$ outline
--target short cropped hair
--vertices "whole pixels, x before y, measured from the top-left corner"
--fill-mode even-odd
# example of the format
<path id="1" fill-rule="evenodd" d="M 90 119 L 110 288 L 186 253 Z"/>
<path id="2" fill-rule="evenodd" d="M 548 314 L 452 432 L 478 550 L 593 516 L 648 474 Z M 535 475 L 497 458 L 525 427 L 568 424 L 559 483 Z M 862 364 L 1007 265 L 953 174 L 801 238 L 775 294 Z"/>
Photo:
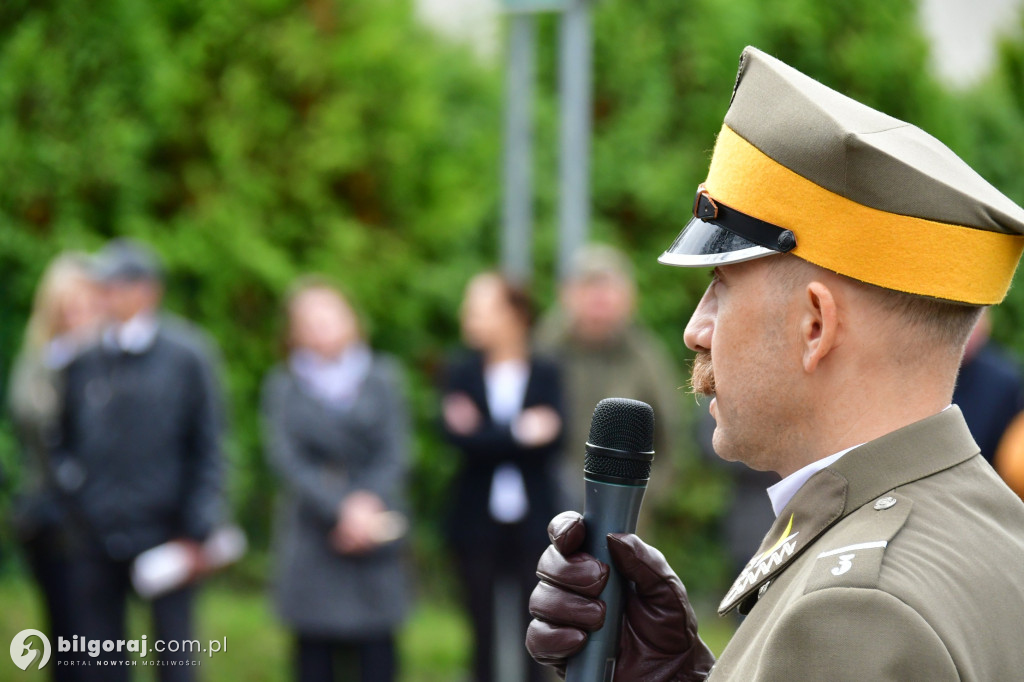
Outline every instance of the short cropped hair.
<path id="1" fill-rule="evenodd" d="M 968 305 L 886 289 L 872 285 L 865 285 L 872 288 L 884 309 L 897 315 L 911 325 L 927 331 L 936 342 L 947 345 L 961 352 L 983 311 L 985 306 Z"/>
<path id="2" fill-rule="evenodd" d="M 960 353 L 985 307 L 954 302 L 892 290 L 859 281 L 843 275 L 838 275 L 862 288 L 875 298 L 881 310 L 903 320 L 908 326 L 921 331 L 923 336 L 937 345 Z M 802 282 L 806 275 L 805 266 L 818 267 L 789 254 L 770 257 L 772 267 L 779 275 L 784 286 L 789 288 Z"/>

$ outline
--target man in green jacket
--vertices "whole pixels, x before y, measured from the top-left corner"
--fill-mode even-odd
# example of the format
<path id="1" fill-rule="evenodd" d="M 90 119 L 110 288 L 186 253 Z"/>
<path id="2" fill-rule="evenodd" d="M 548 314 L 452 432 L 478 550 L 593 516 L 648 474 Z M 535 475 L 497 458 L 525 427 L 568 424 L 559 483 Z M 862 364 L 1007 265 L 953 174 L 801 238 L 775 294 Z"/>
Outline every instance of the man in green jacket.
<path id="1" fill-rule="evenodd" d="M 557 359 L 562 369 L 567 435 L 557 474 L 564 509 L 583 509 L 584 490 L 580 470 L 583 447 L 587 440 L 593 411 L 599 400 L 613 395 L 641 400 L 650 404 L 658 416 L 655 426 L 654 443 L 659 459 L 659 475 L 647 492 L 646 501 L 655 504 L 671 491 L 673 463 L 678 456 L 678 435 L 681 417 L 676 366 L 661 342 L 648 330 L 635 320 L 636 290 L 631 264 L 624 254 L 608 245 L 592 244 L 584 247 L 574 256 L 566 280 L 560 288 L 560 306 L 544 317 L 535 334 L 537 349 Z"/>
<path id="2" fill-rule="evenodd" d="M 1024 245 L 1024 211 L 992 187 L 938 141 L 916 128 L 851 100 L 753 48 L 747 48 L 707 178 L 694 202 L 694 218 L 660 260 L 681 267 L 714 267 L 712 281 L 686 328 L 685 342 L 695 352 L 693 389 L 710 396 L 718 456 L 784 477 L 768 491 L 778 519 L 721 603 L 720 614 L 737 609 L 748 615 L 717 663 L 702 642 L 684 588 L 660 553 L 632 535 L 611 535 L 607 541 L 616 567 L 633 585 L 626 597 L 620 643 L 615 681 L 976 680 L 1020 680 L 1024 657 L 1018 623 L 1024 616 L 1024 506 L 984 461 L 951 397 L 964 344 L 983 307 L 1003 300 Z M 541 558 L 526 645 L 537 659 L 562 669 L 605 618 L 600 596 L 609 568 L 578 551 L 586 532 L 579 515 L 565 512 L 548 527 L 553 544 Z"/>

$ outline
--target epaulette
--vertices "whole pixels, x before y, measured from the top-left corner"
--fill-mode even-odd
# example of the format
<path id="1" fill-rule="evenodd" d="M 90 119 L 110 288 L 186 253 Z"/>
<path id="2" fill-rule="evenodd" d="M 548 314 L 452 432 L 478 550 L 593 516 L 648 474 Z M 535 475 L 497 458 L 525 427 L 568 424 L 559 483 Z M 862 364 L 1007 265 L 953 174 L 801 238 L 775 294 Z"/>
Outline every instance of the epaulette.
<path id="1" fill-rule="evenodd" d="M 805 594 L 813 591 L 837 587 L 872 588 L 877 586 L 882 563 L 887 547 L 905 523 L 913 506 L 913 500 L 891 491 L 846 517 L 841 535 L 845 542 L 837 542 L 835 547 L 824 546 L 817 555 L 806 583 Z"/>

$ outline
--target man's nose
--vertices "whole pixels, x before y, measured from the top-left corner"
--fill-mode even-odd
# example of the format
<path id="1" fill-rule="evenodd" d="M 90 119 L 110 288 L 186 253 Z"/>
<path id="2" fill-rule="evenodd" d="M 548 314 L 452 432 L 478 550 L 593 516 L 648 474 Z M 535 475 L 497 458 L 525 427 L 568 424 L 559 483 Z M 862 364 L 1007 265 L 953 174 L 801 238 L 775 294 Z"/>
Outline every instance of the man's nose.
<path id="1" fill-rule="evenodd" d="M 685 329 L 684 336 L 685 345 L 691 350 L 698 352 L 710 351 L 712 338 L 717 310 L 717 302 L 712 290 L 713 285 L 708 287 L 692 315 Z"/>

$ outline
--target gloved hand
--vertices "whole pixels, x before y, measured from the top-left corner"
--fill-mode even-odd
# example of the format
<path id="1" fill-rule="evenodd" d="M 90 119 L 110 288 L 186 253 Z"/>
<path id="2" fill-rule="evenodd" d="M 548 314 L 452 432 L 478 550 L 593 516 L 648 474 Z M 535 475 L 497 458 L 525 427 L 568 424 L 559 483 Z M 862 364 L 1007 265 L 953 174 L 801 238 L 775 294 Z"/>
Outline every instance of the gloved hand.
<path id="1" fill-rule="evenodd" d="M 682 583 L 669 566 L 661 552 L 631 534 L 609 534 L 609 550 L 616 567 L 633 586 L 626 591 L 619 653 L 614 682 L 695 682 L 704 680 L 714 663 L 714 656 L 698 636 L 696 619 Z M 527 631 L 526 645 L 532 656 L 540 663 L 554 667 L 564 678 L 567 659 L 582 650 L 589 632 L 599 629 L 604 622 L 605 604 L 597 598 L 608 579 L 608 567 L 590 555 L 578 551 L 586 537 L 582 516 L 575 512 L 562 512 L 547 526 L 551 543 L 539 561 L 537 573 L 541 580 L 530 599 L 530 611 L 534 618 Z"/>

